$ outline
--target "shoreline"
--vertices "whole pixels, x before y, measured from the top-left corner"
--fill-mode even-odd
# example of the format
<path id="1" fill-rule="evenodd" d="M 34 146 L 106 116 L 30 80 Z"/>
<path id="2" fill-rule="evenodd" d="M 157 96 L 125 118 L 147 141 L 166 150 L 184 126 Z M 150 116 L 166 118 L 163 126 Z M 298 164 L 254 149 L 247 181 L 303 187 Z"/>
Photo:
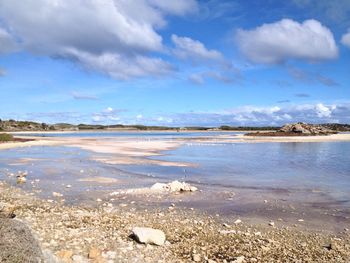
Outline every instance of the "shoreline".
<path id="1" fill-rule="evenodd" d="M 74 206 L 63 205 L 58 199 L 52 203 L 38 199 L 23 191 L 0 183 L 0 189 L 2 193 L 0 200 L 5 207 L 14 207 L 13 211 L 22 222 L 29 226 L 37 237 L 43 250 L 47 250 L 58 258 L 67 262 L 76 257 L 86 261 L 91 255 L 91 251 L 97 251 L 102 260 L 114 262 L 193 262 L 194 256 L 199 257 L 201 261 L 213 260 L 213 262 L 231 262 L 240 258 L 244 258 L 245 262 L 273 262 L 277 260 L 288 263 L 291 259 L 316 262 L 345 262 L 350 259 L 350 252 L 349 247 L 350 237 L 349 230 L 336 234 L 318 233 L 311 231 L 301 231 L 292 227 L 284 226 L 277 222 L 275 226 L 267 225 L 251 225 L 243 220 L 238 223 L 237 218 L 228 219 L 217 215 L 210 215 L 194 210 L 172 206 L 168 209 L 157 208 L 144 210 L 137 207 L 137 204 L 131 203 L 124 207 L 109 205 L 108 201 L 99 203 L 96 207 Z M 159 229 L 165 232 L 167 243 L 163 246 L 142 245 L 137 243 L 129 237 L 131 229 L 136 226 L 146 226 Z"/>

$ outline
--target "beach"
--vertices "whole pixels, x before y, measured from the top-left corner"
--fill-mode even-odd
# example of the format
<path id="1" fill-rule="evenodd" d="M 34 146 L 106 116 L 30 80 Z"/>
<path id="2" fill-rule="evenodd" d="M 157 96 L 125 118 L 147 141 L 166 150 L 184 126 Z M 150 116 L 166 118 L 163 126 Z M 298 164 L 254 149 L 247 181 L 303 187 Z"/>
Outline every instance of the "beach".
<path id="1" fill-rule="evenodd" d="M 198 147 L 202 150 L 220 147 L 242 146 L 258 144 L 269 146 L 280 143 L 336 143 L 350 141 L 350 134 L 311 137 L 261 138 L 228 133 L 218 134 L 205 133 L 197 137 L 189 136 L 184 138 L 113 137 L 106 134 L 101 137 L 24 137 L 34 141 L 0 144 L 1 150 L 10 152 L 5 180 L 1 184 L 1 203 L 16 215 L 16 219 L 30 227 L 44 252 L 41 257 L 66 262 L 293 262 L 300 260 L 307 262 L 347 262 L 349 258 L 349 234 L 350 208 L 321 189 L 307 189 L 249 186 L 235 185 L 231 187 L 206 184 L 191 179 L 190 183 L 199 189 L 194 192 L 158 192 L 150 187 L 156 182 L 170 182 L 173 178 L 141 177 L 136 173 L 125 172 L 132 166 L 140 170 L 155 167 L 175 172 L 185 169 L 195 172 L 199 163 L 167 157 L 167 153 L 175 152 L 179 149 L 189 150 Z M 162 246 L 137 244 L 130 236 L 132 227 L 152 227 L 164 231 L 167 242 Z M 24 169 L 28 170 L 27 183 L 17 186 L 10 172 Z M 50 177 L 62 169 L 64 177 Z M 111 167 L 122 169 L 112 172 Z M 77 159 L 70 164 L 66 161 Z"/>

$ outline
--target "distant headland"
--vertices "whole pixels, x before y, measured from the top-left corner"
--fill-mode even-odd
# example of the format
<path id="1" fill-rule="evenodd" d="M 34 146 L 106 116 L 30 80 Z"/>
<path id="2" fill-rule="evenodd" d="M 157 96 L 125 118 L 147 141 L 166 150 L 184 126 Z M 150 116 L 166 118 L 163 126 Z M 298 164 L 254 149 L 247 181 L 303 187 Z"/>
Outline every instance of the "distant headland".
<path id="1" fill-rule="evenodd" d="M 31 121 L 22 121 L 10 119 L 10 120 L 0 120 L 0 132 L 36 131 L 76 131 L 99 130 L 112 130 L 121 131 L 125 130 L 144 131 L 265 131 L 278 132 L 283 130 L 283 127 L 279 126 L 234 126 L 224 125 L 217 127 L 187 126 L 183 127 L 156 126 L 140 125 L 137 124 L 133 125 L 126 125 L 120 124 L 108 125 L 82 124 L 74 125 L 76 124 L 63 123 L 49 124 Z M 340 132 L 345 131 L 350 131 L 350 124 L 327 123 L 323 124 L 318 124 L 317 127 L 324 130 Z M 294 124 L 289 124 L 291 128 L 295 127 L 298 123 Z M 299 123 L 299 126 L 304 126 L 309 124 Z"/>

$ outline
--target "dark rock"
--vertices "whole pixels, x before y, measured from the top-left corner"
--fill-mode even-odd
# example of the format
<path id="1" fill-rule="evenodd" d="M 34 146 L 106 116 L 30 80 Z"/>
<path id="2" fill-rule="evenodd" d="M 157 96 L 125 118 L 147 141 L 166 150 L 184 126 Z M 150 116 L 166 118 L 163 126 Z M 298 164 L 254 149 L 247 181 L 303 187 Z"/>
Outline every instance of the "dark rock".
<path id="1" fill-rule="evenodd" d="M 33 236 L 29 228 L 24 224 L 20 221 L 6 218 L 0 218 L 0 262 L 5 263 L 33 263 L 44 262 L 43 255 L 40 247 L 37 241 Z"/>

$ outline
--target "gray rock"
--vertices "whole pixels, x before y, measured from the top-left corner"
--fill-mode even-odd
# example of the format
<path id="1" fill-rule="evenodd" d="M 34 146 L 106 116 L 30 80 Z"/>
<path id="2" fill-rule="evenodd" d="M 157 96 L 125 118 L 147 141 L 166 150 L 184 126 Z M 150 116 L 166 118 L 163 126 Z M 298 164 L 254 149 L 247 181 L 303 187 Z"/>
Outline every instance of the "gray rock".
<path id="1" fill-rule="evenodd" d="M 19 221 L 14 219 L 0 218 L 0 262 L 5 263 L 21 262 L 32 263 L 43 262 L 44 258 L 40 247 L 37 241 L 32 234 L 29 228 L 23 223 Z"/>

